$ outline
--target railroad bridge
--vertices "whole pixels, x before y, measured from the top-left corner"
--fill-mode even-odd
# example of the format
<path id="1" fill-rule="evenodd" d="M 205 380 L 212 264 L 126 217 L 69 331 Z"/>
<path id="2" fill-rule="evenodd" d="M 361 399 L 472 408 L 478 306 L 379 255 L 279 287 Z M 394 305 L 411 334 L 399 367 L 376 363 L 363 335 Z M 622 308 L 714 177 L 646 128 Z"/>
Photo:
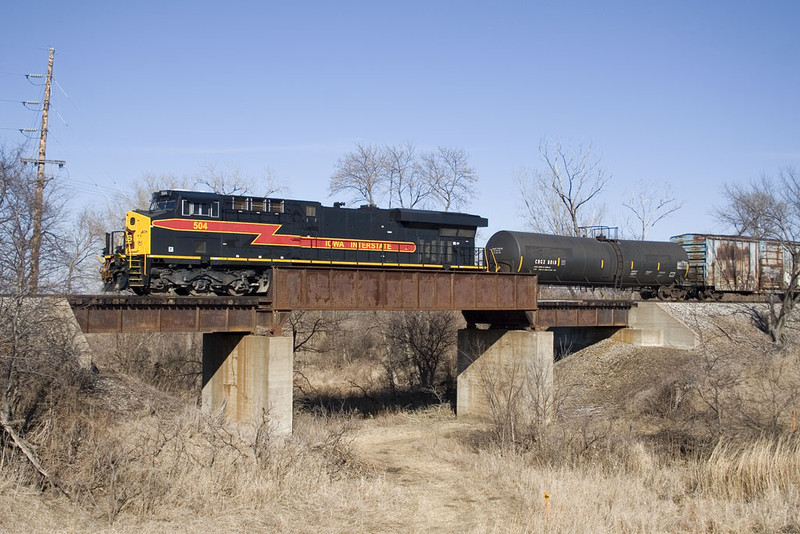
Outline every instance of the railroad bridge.
<path id="1" fill-rule="evenodd" d="M 536 370 L 539 391 L 531 393 L 541 405 L 550 405 L 554 338 L 563 337 L 575 348 L 623 331 L 625 341 L 664 345 L 663 319 L 653 318 L 653 310 L 629 301 L 556 302 L 539 301 L 536 275 L 471 273 L 452 271 L 387 271 L 372 269 L 274 268 L 270 290 L 266 296 L 231 297 L 123 296 L 74 296 L 68 300 L 83 333 L 203 332 L 203 410 L 211 411 L 224 410 L 230 419 L 247 420 L 267 413 L 277 433 L 291 433 L 293 381 L 293 339 L 283 335 L 283 325 L 292 310 L 434 310 L 461 311 L 468 325 L 458 333 L 458 416 L 487 417 L 486 380 L 501 381 L 503 374 L 519 374 L 518 366 Z M 694 339 L 667 334 L 667 343 L 692 344 Z M 646 326 L 636 329 L 638 322 Z"/>

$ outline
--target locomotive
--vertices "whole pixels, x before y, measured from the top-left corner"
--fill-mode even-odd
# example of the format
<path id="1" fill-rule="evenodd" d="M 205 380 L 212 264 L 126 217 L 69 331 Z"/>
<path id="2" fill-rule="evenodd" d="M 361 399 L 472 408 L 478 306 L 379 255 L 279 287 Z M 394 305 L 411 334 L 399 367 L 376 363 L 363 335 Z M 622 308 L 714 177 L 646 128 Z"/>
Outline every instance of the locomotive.
<path id="1" fill-rule="evenodd" d="M 133 210 L 126 213 L 125 230 L 107 233 L 101 272 L 105 290 L 131 290 L 138 294 L 173 292 L 180 295 L 226 294 L 230 295 L 265 294 L 269 286 L 271 266 L 284 265 L 478 270 L 474 240 L 477 229 L 488 225 L 487 219 L 470 214 L 403 209 L 382 209 L 372 206 L 346 209 L 342 203 L 325 206 L 318 202 L 231 195 L 179 190 L 163 190 L 153 193 L 150 210 Z"/>
<path id="2" fill-rule="evenodd" d="M 668 242 L 621 240 L 602 234 L 593 238 L 501 231 L 490 237 L 484 250 L 475 246 L 476 229 L 488 226 L 488 220 L 477 215 L 400 208 L 383 209 L 372 206 L 346 209 L 341 202 L 327 207 L 318 202 L 176 190 L 155 191 L 149 210 L 127 211 L 124 230 L 107 233 L 102 276 L 105 291 L 130 290 L 138 294 L 171 292 L 180 295 L 229 295 L 266 294 L 273 266 L 330 266 L 360 268 L 482 270 L 492 273 L 532 273 L 538 275 L 540 284 L 628 289 L 639 292 L 643 299 L 681 300 L 686 298 L 719 299 L 726 294 L 757 294 L 786 292 L 790 281 L 791 257 L 781 243 L 742 237 L 687 234 L 674 237 Z"/>

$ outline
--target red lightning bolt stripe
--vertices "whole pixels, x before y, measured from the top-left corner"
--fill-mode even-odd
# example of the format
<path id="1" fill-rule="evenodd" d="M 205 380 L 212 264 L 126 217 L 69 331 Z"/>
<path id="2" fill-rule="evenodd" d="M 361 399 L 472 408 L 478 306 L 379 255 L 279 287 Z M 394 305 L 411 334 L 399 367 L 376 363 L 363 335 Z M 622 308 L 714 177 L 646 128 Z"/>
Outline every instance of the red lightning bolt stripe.
<path id="1" fill-rule="evenodd" d="M 250 244 L 257 245 L 288 246 L 306 248 L 321 248 L 339 250 L 381 251 L 412 253 L 416 251 L 416 244 L 412 242 L 365 240 L 357 240 L 321 237 L 305 237 L 296 235 L 276 234 L 282 226 L 277 224 L 248 223 L 225 221 L 202 221 L 186 219 L 165 219 L 153 221 L 152 226 L 160 228 L 178 231 L 188 231 L 208 233 L 247 234 L 256 236 Z"/>

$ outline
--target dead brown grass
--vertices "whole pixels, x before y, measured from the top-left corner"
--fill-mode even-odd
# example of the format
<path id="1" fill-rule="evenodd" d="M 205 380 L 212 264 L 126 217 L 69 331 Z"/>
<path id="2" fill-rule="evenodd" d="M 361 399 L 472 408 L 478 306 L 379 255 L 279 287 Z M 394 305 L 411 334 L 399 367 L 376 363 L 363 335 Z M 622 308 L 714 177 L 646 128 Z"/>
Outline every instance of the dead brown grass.
<path id="1" fill-rule="evenodd" d="M 90 389 L 67 389 L 40 411 L 26 437 L 69 495 L 69 499 L 43 484 L 13 449 L 3 447 L 0 472 L 0 531 L 17 532 L 357 532 L 800 532 L 800 441 L 791 431 L 791 411 L 799 408 L 793 390 L 799 360 L 790 347 L 775 352 L 759 342 L 746 320 L 728 313 L 697 319 L 705 333 L 715 332 L 697 352 L 638 348 L 606 341 L 559 361 L 554 371 L 559 407 L 553 423 L 502 447 L 485 426 L 457 420 L 449 406 L 432 397 L 415 405 L 396 391 L 386 394 L 385 370 L 380 361 L 353 352 L 332 364 L 323 353 L 297 358 L 307 403 L 296 411 L 294 435 L 276 439 L 265 424 L 233 425 L 200 413 L 191 393 L 160 390 L 157 378 L 108 363 Z M 321 399 L 361 399 L 361 409 L 337 411 L 334 401 L 322 408 Z M 550 495 L 548 518 L 544 497 Z"/>

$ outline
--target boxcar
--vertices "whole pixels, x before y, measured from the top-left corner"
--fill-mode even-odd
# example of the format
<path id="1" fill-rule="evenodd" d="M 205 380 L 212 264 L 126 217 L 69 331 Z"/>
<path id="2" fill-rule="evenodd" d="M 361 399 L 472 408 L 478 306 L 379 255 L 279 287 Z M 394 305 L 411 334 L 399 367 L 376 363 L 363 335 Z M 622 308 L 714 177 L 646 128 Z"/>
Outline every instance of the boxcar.
<path id="1" fill-rule="evenodd" d="M 685 234 L 671 237 L 671 241 L 683 247 L 689 258 L 689 270 L 686 281 L 696 287 L 701 297 L 713 294 L 735 293 L 744 294 L 782 292 L 786 290 L 789 284 L 792 263 L 790 254 L 780 242 L 739 236 L 730 236 L 703 234 Z"/>

